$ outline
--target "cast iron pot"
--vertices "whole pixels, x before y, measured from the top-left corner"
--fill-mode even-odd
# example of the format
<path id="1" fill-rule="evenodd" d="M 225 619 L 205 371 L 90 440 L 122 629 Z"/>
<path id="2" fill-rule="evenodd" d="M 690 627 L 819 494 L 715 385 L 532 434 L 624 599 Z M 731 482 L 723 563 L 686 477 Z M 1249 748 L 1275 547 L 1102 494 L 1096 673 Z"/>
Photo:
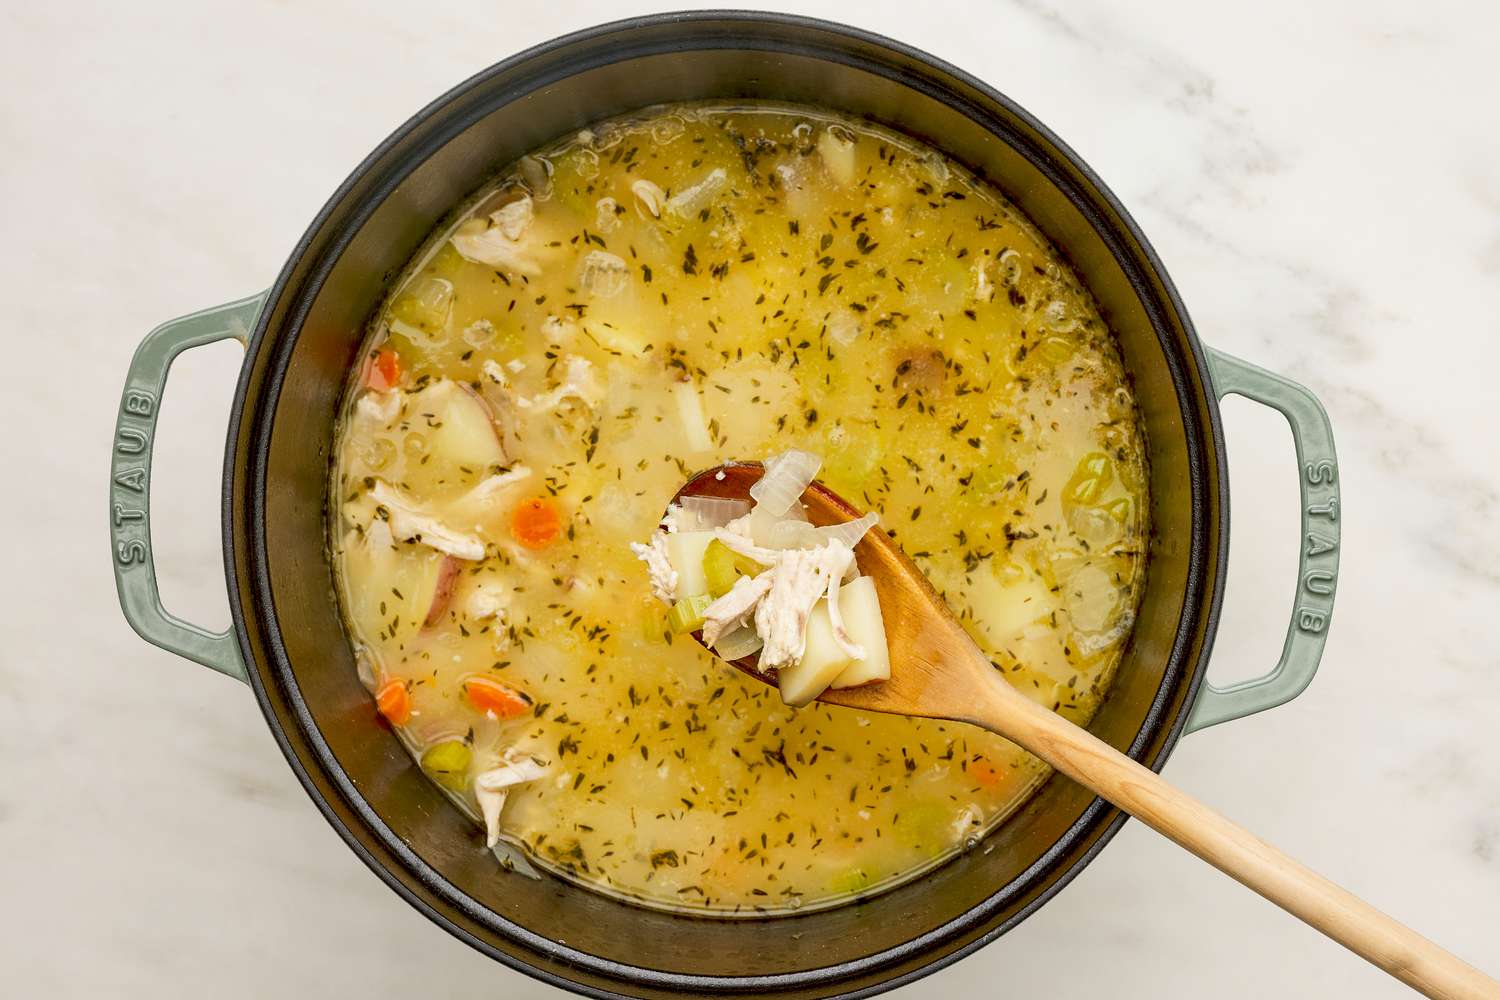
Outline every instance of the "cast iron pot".
<path id="1" fill-rule="evenodd" d="M 757 97 L 822 105 L 869 118 L 938 146 L 1004 190 L 1074 262 L 1116 333 L 1144 415 L 1151 461 L 1152 537 L 1146 591 L 1132 641 L 1092 732 L 1148 766 L 1160 769 L 1181 734 L 1280 704 L 1303 690 L 1317 667 L 1332 606 L 1338 543 L 1333 442 L 1324 411 L 1306 389 L 1202 346 L 1160 262 L 1121 205 L 1076 155 L 1016 104 L 969 75 L 899 43 L 830 23 L 762 13 L 705 12 L 648 17 L 594 28 L 539 46 L 480 73 L 419 112 L 360 164 L 314 220 L 269 292 L 169 322 L 148 335 L 129 368 L 112 459 L 111 532 L 119 595 L 130 625 L 152 642 L 249 683 L 291 767 L 339 835 L 389 886 L 436 923 L 491 957 L 548 982 L 594 996 L 651 997 L 737 993 L 799 998 L 870 995 L 933 971 L 1003 934 L 1057 892 L 1118 830 L 1124 816 L 1069 780 L 1054 778 L 977 849 L 898 889 L 836 910 L 763 920 L 689 918 L 623 904 L 550 877 L 537 881 L 501 873 L 473 824 L 448 804 L 376 718 L 372 700 L 359 683 L 336 605 L 325 541 L 326 486 L 337 404 L 364 329 L 393 275 L 454 205 L 527 150 L 605 117 L 665 101 Z M 1263 677 L 1222 690 L 1203 682 L 1223 590 L 1228 527 L 1227 479 L 1218 398 L 1236 392 L 1280 409 L 1292 424 L 1302 484 L 1303 531 L 1320 539 L 1302 558 L 1293 616 L 1280 662 Z M 147 507 L 152 436 L 169 363 L 184 349 L 231 337 L 247 345 L 228 430 L 223 478 L 223 541 L 233 628 L 213 635 L 163 611 L 155 580 Z"/>

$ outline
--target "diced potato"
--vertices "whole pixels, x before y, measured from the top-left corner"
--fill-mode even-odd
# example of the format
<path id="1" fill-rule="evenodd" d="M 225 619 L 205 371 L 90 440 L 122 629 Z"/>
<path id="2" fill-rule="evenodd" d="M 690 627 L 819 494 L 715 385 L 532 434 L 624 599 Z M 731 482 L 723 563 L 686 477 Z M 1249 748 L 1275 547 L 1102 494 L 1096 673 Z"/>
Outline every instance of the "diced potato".
<path id="1" fill-rule="evenodd" d="M 506 458 L 497 428 L 488 409 L 476 394 L 458 382 L 443 378 L 415 393 L 406 410 L 411 425 L 428 437 L 430 453 L 438 459 L 477 473 L 506 463 Z"/>
<path id="2" fill-rule="evenodd" d="M 446 608 L 456 583 L 458 563 L 448 556 L 425 546 L 394 543 L 383 522 L 377 522 L 362 538 L 352 533 L 346 538 L 344 555 L 350 617 L 362 640 L 373 643 L 406 637 L 438 619 Z"/>
<path id="3" fill-rule="evenodd" d="M 856 168 L 853 138 L 841 129 L 828 128 L 824 130 L 817 140 L 817 151 L 828 173 L 839 185 L 846 186 L 854 181 Z"/>
<path id="4" fill-rule="evenodd" d="M 704 569 L 704 557 L 706 549 L 714 538 L 713 531 L 688 531 L 669 534 L 666 538 L 668 559 L 678 575 L 677 593 L 685 598 L 710 593 Z"/>
<path id="5" fill-rule="evenodd" d="M 992 645 L 1003 645 L 1029 624 L 1049 615 L 1058 607 L 1056 598 L 1035 573 L 1028 573 L 1016 582 L 1002 583 L 993 573 L 980 572 L 975 574 L 968 597 L 976 625 Z"/>
<path id="6" fill-rule="evenodd" d="M 887 640 L 876 588 L 872 577 L 860 576 L 839 590 L 839 605 L 844 625 L 852 641 L 864 648 L 866 655 L 864 659 L 854 661 L 838 675 L 829 686 L 833 688 L 848 688 L 887 680 L 890 676 L 890 662 Z"/>
<path id="7" fill-rule="evenodd" d="M 805 649 L 799 663 L 778 670 L 778 682 L 782 699 L 787 705 L 798 707 L 808 704 L 826 689 L 851 663 L 852 659 L 835 640 L 826 600 L 818 600 L 808 618 Z"/>
<path id="8" fill-rule="evenodd" d="M 828 886 L 830 892 L 837 894 L 847 894 L 857 892 L 867 887 L 871 881 L 869 875 L 861 868 L 855 867 L 846 870 L 830 879 Z"/>

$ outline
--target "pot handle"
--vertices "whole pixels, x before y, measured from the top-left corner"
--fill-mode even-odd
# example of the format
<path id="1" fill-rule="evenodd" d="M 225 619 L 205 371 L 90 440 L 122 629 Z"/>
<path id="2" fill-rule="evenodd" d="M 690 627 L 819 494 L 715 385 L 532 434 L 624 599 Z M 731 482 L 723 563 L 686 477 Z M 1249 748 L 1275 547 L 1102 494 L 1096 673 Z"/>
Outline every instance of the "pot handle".
<path id="1" fill-rule="evenodd" d="M 162 392 L 173 360 L 185 350 L 232 338 L 245 344 L 267 293 L 263 293 L 169 321 L 151 331 L 136 351 L 129 368 L 118 416 L 111 459 L 110 524 L 113 569 L 122 610 L 131 627 L 147 641 L 244 682 L 249 678 L 232 629 L 216 634 L 174 617 L 161 604 L 152 550 L 149 505 L 152 450 Z"/>
<path id="2" fill-rule="evenodd" d="M 1331 425 L 1323 406 L 1308 389 L 1283 377 L 1213 349 L 1208 350 L 1214 388 L 1218 399 L 1234 393 L 1280 411 L 1290 424 L 1300 473 L 1301 523 L 1298 579 L 1292 617 L 1278 664 L 1265 675 L 1220 688 L 1205 681 L 1187 721 L 1185 732 L 1195 731 L 1281 705 L 1299 695 L 1313 679 L 1322 655 L 1334 603 L 1338 566 L 1340 533 L 1337 464 Z"/>

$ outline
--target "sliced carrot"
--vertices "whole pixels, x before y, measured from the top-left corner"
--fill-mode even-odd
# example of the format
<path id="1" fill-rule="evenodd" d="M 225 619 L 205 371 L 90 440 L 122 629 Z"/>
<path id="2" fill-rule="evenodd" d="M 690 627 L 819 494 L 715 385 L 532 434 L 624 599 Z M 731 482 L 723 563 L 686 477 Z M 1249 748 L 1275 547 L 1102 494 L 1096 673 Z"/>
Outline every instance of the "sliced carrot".
<path id="1" fill-rule="evenodd" d="M 382 684 L 377 691 L 376 698 L 378 710 L 387 720 L 396 725 L 402 725 L 409 721 L 411 714 L 410 695 L 405 682 L 398 679 L 391 679 Z"/>
<path id="2" fill-rule="evenodd" d="M 538 550 L 556 540 L 561 530 L 561 518 L 557 503 L 551 497 L 536 497 L 524 501 L 516 508 L 511 517 L 511 530 L 514 537 L 521 545 Z"/>
<path id="3" fill-rule="evenodd" d="M 993 788 L 1001 783 L 1003 775 L 990 761 L 983 757 L 977 757 L 969 762 L 967 770 L 982 787 Z"/>
<path id="4" fill-rule="evenodd" d="M 401 374 L 401 366 L 399 357 L 394 349 L 387 347 L 379 350 L 372 360 L 367 376 L 367 383 L 370 388 L 383 391 L 393 388 L 399 381 Z"/>
<path id="5" fill-rule="evenodd" d="M 515 718 L 531 710 L 531 700 L 523 693 L 505 684 L 488 677 L 479 676 L 470 678 L 464 682 L 463 690 L 470 703 L 479 711 L 492 713 L 500 719 Z"/>

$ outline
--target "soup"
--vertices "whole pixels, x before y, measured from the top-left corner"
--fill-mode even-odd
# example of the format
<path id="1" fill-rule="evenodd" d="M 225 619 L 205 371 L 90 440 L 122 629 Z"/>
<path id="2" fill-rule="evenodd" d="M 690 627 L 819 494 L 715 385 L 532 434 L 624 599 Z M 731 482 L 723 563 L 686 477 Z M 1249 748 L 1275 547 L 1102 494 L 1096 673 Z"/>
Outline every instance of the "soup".
<path id="1" fill-rule="evenodd" d="M 539 866 L 588 887 L 647 905 L 720 915 L 771 914 L 837 904 L 895 885 L 976 844 L 1047 776 L 1045 766 L 999 737 L 961 725 L 783 704 L 776 689 L 741 674 L 674 630 L 630 544 L 651 536 L 669 499 L 694 470 L 799 448 L 822 456 L 821 480 L 879 521 L 921 566 L 996 666 L 1020 691 L 1081 724 L 1098 708 L 1130 632 L 1141 582 L 1147 504 L 1143 437 L 1117 348 L 1092 299 L 1057 252 L 1005 198 L 933 150 L 882 128 L 802 107 L 690 105 L 603 123 L 524 158 L 434 234 L 383 303 L 348 391 L 335 458 L 331 542 L 340 600 L 363 680 L 404 745 L 457 804 L 484 825 L 504 869 Z"/>

